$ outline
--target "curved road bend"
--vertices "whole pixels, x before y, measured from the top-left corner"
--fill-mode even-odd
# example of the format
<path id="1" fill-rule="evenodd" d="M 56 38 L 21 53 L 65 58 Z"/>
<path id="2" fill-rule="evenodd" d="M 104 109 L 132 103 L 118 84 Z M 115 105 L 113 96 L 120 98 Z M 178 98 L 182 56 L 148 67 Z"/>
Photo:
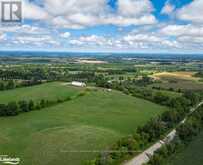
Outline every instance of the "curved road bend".
<path id="1" fill-rule="evenodd" d="M 155 151 L 156 151 L 161 148 L 164 144 L 168 143 L 173 140 L 176 134 L 176 129 L 173 129 L 164 139 L 160 140 L 150 147 L 144 151 L 140 154 L 136 156 L 131 160 L 124 163 L 123 165 L 143 165 L 145 163 L 149 162 L 151 156 L 153 156 Z M 189 114 L 187 116 L 192 113 L 199 108 L 202 104 L 203 106 L 203 101 L 201 102 L 195 107 L 191 109 Z M 185 122 L 187 119 L 187 117 L 185 117 L 185 119 L 180 122 L 180 124 L 185 123 Z"/>

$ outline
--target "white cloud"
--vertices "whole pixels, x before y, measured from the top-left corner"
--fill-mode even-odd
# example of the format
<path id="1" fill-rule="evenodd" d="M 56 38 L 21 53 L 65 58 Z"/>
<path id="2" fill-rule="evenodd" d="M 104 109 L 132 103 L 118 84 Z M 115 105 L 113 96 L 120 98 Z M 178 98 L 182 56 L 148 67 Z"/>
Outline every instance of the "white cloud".
<path id="1" fill-rule="evenodd" d="M 61 26 L 72 28 L 82 28 L 88 26 L 93 26 L 99 24 L 100 24 L 101 20 L 103 16 L 106 12 L 107 10 L 107 6 L 105 1 L 103 0 L 77 0 L 79 1 L 73 0 L 49 0 L 45 0 L 45 10 L 47 10 L 50 15 L 54 18 L 52 22 L 52 23 L 56 25 Z"/>
<path id="2" fill-rule="evenodd" d="M 104 22 L 106 24 L 111 24 L 119 26 L 123 26 L 136 25 L 144 25 L 155 24 L 156 22 L 156 21 L 155 17 L 149 14 L 147 15 L 145 15 L 141 17 L 130 17 L 118 16 L 120 15 L 116 16 L 113 16 L 105 19 Z"/>
<path id="3" fill-rule="evenodd" d="M 98 42 L 103 41 L 106 39 L 103 37 L 95 35 L 90 35 L 92 36 L 81 36 L 80 39 L 81 41 L 86 42 Z"/>
<path id="4" fill-rule="evenodd" d="M 17 40 L 22 43 L 26 43 L 39 42 L 44 42 L 52 40 L 53 39 L 49 36 L 19 36 L 15 38 Z"/>
<path id="5" fill-rule="evenodd" d="M 89 14 L 91 15 L 100 13 L 104 12 L 104 11 L 106 7 L 106 1 L 102 0 L 65 0 L 45 0 L 45 9 L 52 15 L 56 16 L 73 15 L 77 13 L 85 14 Z"/>
<path id="6" fill-rule="evenodd" d="M 197 37 L 189 36 L 182 36 L 177 39 L 177 40 L 184 43 L 185 42 L 193 44 L 202 44 L 203 46 L 203 36 L 195 36 Z"/>
<path id="7" fill-rule="evenodd" d="M 170 40 L 169 38 L 162 36 L 161 38 L 160 36 L 147 32 L 149 33 L 141 34 L 129 34 L 123 38 L 123 41 L 127 43 L 132 47 L 138 47 L 143 49 L 152 48 L 156 48 L 154 49 L 160 48 L 158 49 L 169 48 L 180 48 L 180 44 L 176 41 Z"/>
<path id="8" fill-rule="evenodd" d="M 66 33 L 62 33 L 60 36 L 63 38 L 68 38 L 72 35 L 71 34 L 70 32 L 64 32 Z"/>
<path id="9" fill-rule="evenodd" d="M 50 45 L 54 46 L 58 46 L 61 44 L 51 36 L 47 35 L 38 35 L 34 34 L 36 35 L 17 35 L 12 37 L 9 42 L 12 43 L 13 43 L 17 45 L 23 46 L 24 45 L 30 47 L 34 46 L 33 45 L 38 47 L 42 47 L 42 48 L 47 46 Z"/>
<path id="10" fill-rule="evenodd" d="M 169 1 L 167 1 L 161 11 L 161 14 L 170 15 L 172 12 L 173 14 L 174 9 L 175 11 L 175 6 L 169 3 Z"/>
<path id="11" fill-rule="evenodd" d="M 24 19 L 38 20 L 46 21 L 44 22 L 50 23 L 58 27 L 63 27 L 77 29 L 82 28 L 99 25 L 116 25 L 123 26 L 134 25 L 138 25 L 153 24 L 157 22 L 156 17 L 152 14 L 153 6 L 150 0 L 118 0 L 117 4 L 118 8 L 114 13 L 109 5 L 108 5 L 106 0 L 46 0 L 42 1 L 43 6 L 39 6 L 35 3 L 27 0 L 22 0 L 23 4 L 22 10 Z"/>
<path id="12" fill-rule="evenodd" d="M 26 19 L 45 20 L 50 23 L 54 24 L 55 26 L 62 27 L 72 28 L 76 29 L 98 25 L 105 25 L 109 24 L 122 26 L 133 25 L 153 24 L 156 23 L 156 19 L 151 12 L 154 10 L 152 4 L 149 0 L 118 0 L 118 10 L 113 12 L 112 10 L 105 0 L 56 0 L 44 0 L 44 7 L 38 7 L 35 3 L 31 3 L 26 0 L 24 0 L 23 14 Z"/>
<path id="13" fill-rule="evenodd" d="M 84 44 L 84 43 L 80 41 L 75 39 L 76 40 L 70 40 L 69 42 L 70 44 L 76 46 L 74 45 L 79 46 Z"/>
<path id="14" fill-rule="evenodd" d="M 100 45 L 98 46 L 112 45 L 112 44 L 111 40 L 106 38 L 102 36 L 92 35 L 88 36 L 82 36 L 77 39 L 71 40 L 69 42 L 70 44 L 74 45 L 78 45 L 91 46 L 89 45 L 93 46 L 97 46 Z"/>
<path id="15" fill-rule="evenodd" d="M 180 48 L 178 49 L 182 48 L 181 44 L 177 41 L 165 40 L 164 40 L 162 41 L 162 45 L 173 48 Z"/>
<path id="16" fill-rule="evenodd" d="M 23 11 L 22 15 L 24 19 L 40 20 L 45 20 L 49 19 L 50 16 L 49 15 L 43 8 L 38 6 L 33 3 L 26 1 L 28 0 L 23 0 L 22 3 L 22 13 Z"/>
<path id="17" fill-rule="evenodd" d="M 153 10 L 153 7 L 150 1 L 148 0 L 118 0 L 118 11 L 119 15 L 127 17 L 138 17 L 142 16 L 146 14 L 150 14 Z"/>
<path id="18" fill-rule="evenodd" d="M 188 24 L 190 25 L 169 25 L 161 29 L 160 32 L 163 34 L 173 36 L 203 36 L 203 26 L 194 25 Z"/>
<path id="19" fill-rule="evenodd" d="M 124 41 L 131 42 L 135 42 L 139 41 L 146 42 L 161 42 L 162 40 L 162 39 L 156 36 L 144 34 L 138 34 L 136 35 L 128 35 L 124 37 Z"/>
<path id="20" fill-rule="evenodd" d="M 90 48 L 97 47 L 101 48 L 120 49 L 130 49 L 128 50 L 135 49 L 147 49 L 152 48 L 157 49 L 157 48 L 161 49 L 165 48 L 176 49 L 181 47 L 180 43 L 177 41 L 173 41 L 167 38 L 161 37 L 151 33 L 143 34 L 138 34 L 130 33 L 123 36 L 115 38 L 116 37 L 107 37 L 94 35 L 86 36 L 82 36 L 73 40 L 70 40 L 69 43 L 70 44 L 77 47 L 78 46 L 85 48 Z"/>
<path id="21" fill-rule="evenodd" d="M 5 40 L 7 37 L 7 35 L 3 33 L 0 33 L 0 41 Z"/>
<path id="22" fill-rule="evenodd" d="M 169 38 L 171 37 L 175 37 L 173 40 L 173 42 L 177 42 L 179 46 L 180 47 L 186 50 L 187 49 L 196 49 L 198 50 L 203 49 L 203 26 L 199 25 L 195 25 L 190 24 L 186 25 L 170 25 L 166 26 L 159 30 L 160 34 L 168 36 Z"/>
<path id="23" fill-rule="evenodd" d="M 18 26 L 0 26 L 0 31 L 3 32 L 21 33 L 32 34 L 48 34 L 50 31 L 46 28 L 42 28 L 38 26 L 33 25 L 23 24 L 22 26 L 16 25 Z"/>
<path id="24" fill-rule="evenodd" d="M 187 5 L 182 7 L 182 8 L 177 11 L 177 13 L 176 13 L 178 18 L 182 20 L 191 21 L 197 23 L 203 23 L 203 16 L 202 18 L 203 12 L 203 0 L 194 0 L 189 4 Z"/>

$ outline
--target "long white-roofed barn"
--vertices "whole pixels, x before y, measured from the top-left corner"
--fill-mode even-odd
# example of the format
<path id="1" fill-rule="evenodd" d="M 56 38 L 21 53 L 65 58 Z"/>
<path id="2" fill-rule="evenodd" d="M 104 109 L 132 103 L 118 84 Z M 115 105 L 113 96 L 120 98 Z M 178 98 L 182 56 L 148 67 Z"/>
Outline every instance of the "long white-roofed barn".
<path id="1" fill-rule="evenodd" d="M 71 82 L 71 85 L 79 87 L 85 87 L 87 85 L 85 83 L 76 81 L 72 81 L 74 82 Z"/>

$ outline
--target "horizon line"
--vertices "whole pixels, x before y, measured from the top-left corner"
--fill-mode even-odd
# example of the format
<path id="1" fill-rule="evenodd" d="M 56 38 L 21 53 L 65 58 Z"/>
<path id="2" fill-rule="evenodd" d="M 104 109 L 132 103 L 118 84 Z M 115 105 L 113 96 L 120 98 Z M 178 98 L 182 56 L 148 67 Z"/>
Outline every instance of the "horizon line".
<path id="1" fill-rule="evenodd" d="M 131 51 L 95 51 L 79 50 L 47 50 L 43 49 L 39 50 L 41 49 L 35 50 L 37 49 L 32 50 L 28 49 L 0 49 L 0 52 L 32 52 L 37 53 L 37 52 L 54 53 L 86 53 L 84 54 L 88 53 L 92 53 L 105 54 L 150 54 L 148 55 L 158 54 L 163 55 L 161 54 L 170 55 L 203 55 L 203 52 L 170 52 L 172 53 L 168 52 L 150 52 L 152 53 L 147 52 Z"/>

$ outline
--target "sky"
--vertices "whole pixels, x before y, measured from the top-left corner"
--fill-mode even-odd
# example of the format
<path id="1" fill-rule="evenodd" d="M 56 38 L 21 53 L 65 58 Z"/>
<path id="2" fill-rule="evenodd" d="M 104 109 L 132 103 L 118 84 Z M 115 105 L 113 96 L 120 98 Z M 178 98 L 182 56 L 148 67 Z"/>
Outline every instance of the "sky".
<path id="1" fill-rule="evenodd" d="M 0 21 L 0 50 L 36 50 L 59 51 L 74 51 L 123 52 L 161 53 L 203 53 L 203 0 L 17 0 L 22 2 L 22 8 L 23 22 L 20 24 L 5 24 Z"/>

